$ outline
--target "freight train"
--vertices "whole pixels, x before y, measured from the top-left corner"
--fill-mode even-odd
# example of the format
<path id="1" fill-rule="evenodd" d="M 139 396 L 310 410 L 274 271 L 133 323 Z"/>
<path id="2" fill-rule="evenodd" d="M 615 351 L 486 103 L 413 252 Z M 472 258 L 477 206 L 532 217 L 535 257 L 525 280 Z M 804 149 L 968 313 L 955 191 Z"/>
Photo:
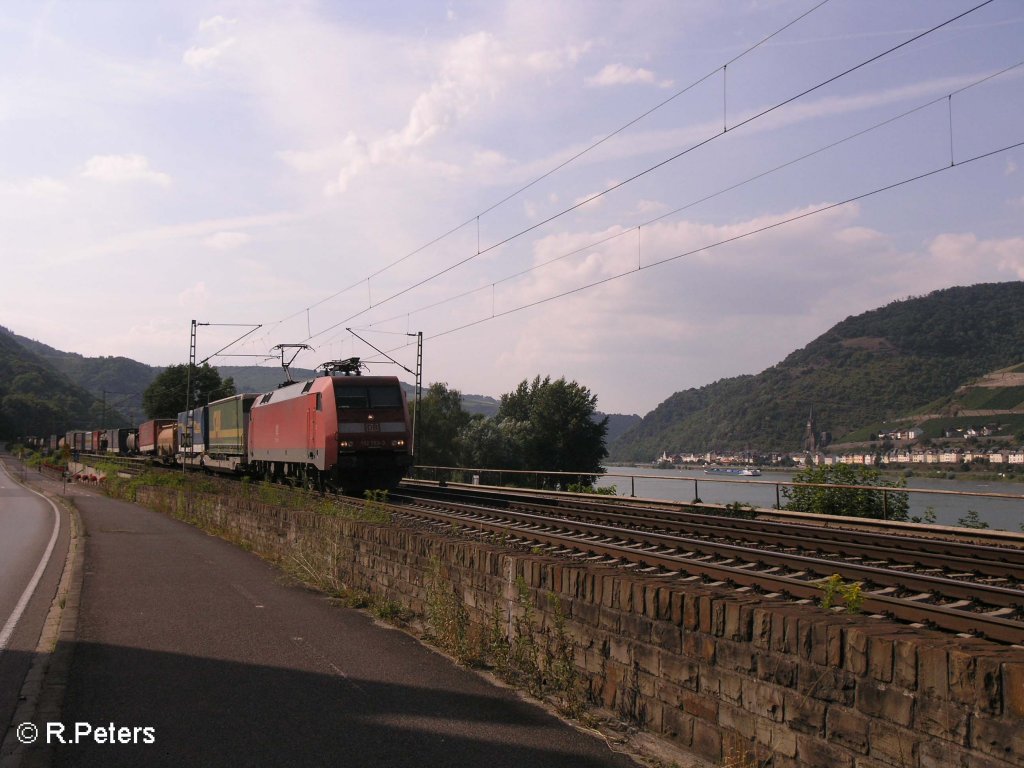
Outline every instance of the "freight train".
<path id="1" fill-rule="evenodd" d="M 259 394 L 239 394 L 179 413 L 175 419 L 152 419 L 131 430 L 68 431 L 63 442 L 74 452 L 148 456 L 161 463 L 243 475 L 319 489 L 331 488 L 358 495 L 368 489 L 394 488 L 414 463 L 408 403 L 396 376 L 364 376 L 357 358 L 320 365 L 321 375 L 308 380 L 285 383 L 276 390 Z"/>

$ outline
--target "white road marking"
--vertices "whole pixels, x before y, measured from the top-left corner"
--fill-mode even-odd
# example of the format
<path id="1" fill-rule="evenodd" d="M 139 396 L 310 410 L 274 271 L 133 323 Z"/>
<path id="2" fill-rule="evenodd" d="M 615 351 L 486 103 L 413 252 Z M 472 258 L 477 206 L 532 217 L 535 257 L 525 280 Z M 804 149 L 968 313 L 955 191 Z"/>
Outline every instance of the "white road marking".
<path id="1" fill-rule="evenodd" d="M 51 556 L 57 540 L 60 528 L 60 515 L 57 507 L 51 500 L 30 488 L 28 490 L 44 499 L 52 508 L 54 515 L 54 528 L 48 545 L 38 565 L 32 578 L 26 587 L 9 618 L 0 631 L 0 653 L 6 648 L 18 622 L 40 581 Z"/>

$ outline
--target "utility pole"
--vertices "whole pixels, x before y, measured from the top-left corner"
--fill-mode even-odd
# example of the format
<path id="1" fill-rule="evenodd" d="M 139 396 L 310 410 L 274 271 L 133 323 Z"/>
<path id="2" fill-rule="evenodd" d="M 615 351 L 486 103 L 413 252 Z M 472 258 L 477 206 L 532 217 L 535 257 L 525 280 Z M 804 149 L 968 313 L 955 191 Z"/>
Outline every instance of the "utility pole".
<path id="1" fill-rule="evenodd" d="M 417 352 L 416 371 L 415 394 L 415 406 L 413 422 L 412 439 L 412 447 L 413 461 L 415 462 L 417 447 L 416 437 L 417 435 L 417 427 L 420 413 L 422 397 L 422 367 L 423 345 L 423 332 L 420 331 L 416 333 L 417 339 Z"/>
<path id="2" fill-rule="evenodd" d="M 194 318 L 191 322 L 190 350 L 187 374 L 186 401 L 185 433 L 182 437 L 183 441 L 187 441 L 189 458 L 193 459 L 194 405 L 193 400 L 198 398 L 193 396 L 192 381 L 193 368 L 198 373 L 196 366 L 196 350 L 197 326 L 239 326 L 251 328 L 247 332 L 204 359 L 198 363 L 203 366 L 213 357 L 220 355 L 226 350 L 260 328 L 263 324 L 213 323 L 206 322 L 198 323 Z M 234 356 L 265 357 L 262 355 L 230 355 Z M 208 392 L 207 397 L 208 403 L 212 393 Z M 184 444 L 178 448 L 184 453 Z M 183 461 L 182 465 L 183 471 L 187 462 Z"/>
<path id="3" fill-rule="evenodd" d="M 185 425 L 184 432 L 181 437 L 183 444 L 178 448 L 185 454 L 185 442 L 191 447 L 191 436 L 193 428 L 192 419 L 192 371 L 195 366 L 197 323 L 194 318 L 191 322 L 190 349 L 187 376 L 186 398 L 185 405 Z M 182 460 L 182 472 L 185 472 L 187 461 Z"/>

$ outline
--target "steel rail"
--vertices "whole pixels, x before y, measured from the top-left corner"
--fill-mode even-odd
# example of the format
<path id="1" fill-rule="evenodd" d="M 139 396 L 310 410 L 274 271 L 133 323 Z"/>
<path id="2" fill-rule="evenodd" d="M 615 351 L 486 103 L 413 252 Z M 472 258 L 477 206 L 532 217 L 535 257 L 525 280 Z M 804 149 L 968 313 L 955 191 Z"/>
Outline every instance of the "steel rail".
<path id="1" fill-rule="evenodd" d="M 977 542 L 986 541 L 998 546 L 1005 543 L 1019 548 L 1022 540 L 1021 534 L 997 529 L 969 529 L 875 518 L 840 516 L 824 514 L 796 512 L 782 509 L 752 508 L 751 512 L 761 521 L 786 523 L 795 520 L 799 524 L 817 527 L 843 527 L 849 530 L 863 531 L 867 529 L 901 530 L 912 536 L 947 541 L 951 535 L 961 540 L 968 538 Z M 506 495 L 510 498 L 559 500 L 561 504 L 571 499 L 582 500 L 588 495 L 520 488 L 510 489 L 492 486 L 474 486 L 456 483 L 440 486 L 435 482 L 407 479 L 403 480 L 403 489 L 413 488 L 420 490 L 440 488 L 459 493 Z M 628 496 L 611 497 L 588 494 L 593 500 L 586 503 L 599 503 L 595 499 L 609 499 L 604 503 L 623 508 L 661 509 L 702 516 L 712 515 L 719 516 L 726 504 L 695 504 L 677 500 L 642 499 Z M 774 481 L 734 480 L 707 480 L 703 482 L 752 483 L 770 483 Z M 930 492 L 954 495 L 963 495 L 962 491 L 929 491 Z M 998 495 L 999 498 L 1024 500 L 1024 496 Z M 687 509 L 703 509 L 709 512 L 683 512 Z M 668 478 L 674 483 L 677 478 Z"/>
<path id="2" fill-rule="evenodd" d="M 1024 583 L 1024 550 L 975 546 L 964 543 L 914 539 L 909 537 L 861 532 L 850 532 L 839 529 L 770 522 L 748 521 L 741 518 L 716 518 L 711 522 L 704 516 L 643 511 L 639 514 L 603 510 L 595 507 L 582 507 L 573 511 L 588 513 L 605 522 L 661 528 L 756 541 L 762 544 L 825 551 L 844 556 L 857 555 L 947 570 L 954 569 L 999 578 L 1010 578 Z M 515 507 L 542 512 L 544 505 L 515 503 Z M 940 551 L 921 547 L 922 543 L 949 544 Z"/>
<path id="3" fill-rule="evenodd" d="M 606 539 L 620 535 L 623 530 L 605 526 L 588 526 L 592 531 L 591 535 L 605 537 L 603 542 L 550 530 L 565 520 L 539 519 L 515 522 L 481 519 L 482 514 L 493 517 L 509 514 L 486 508 L 468 512 L 446 512 L 420 507 L 392 506 L 394 513 L 422 518 L 449 525 L 460 525 L 495 534 L 506 535 L 513 533 L 529 541 L 664 569 L 670 572 L 684 571 L 692 575 L 717 581 L 776 592 L 784 592 L 800 598 L 817 599 L 821 597 L 821 588 L 810 581 L 789 576 L 751 570 L 751 565 L 765 560 L 759 556 L 743 567 L 722 563 L 715 563 L 678 554 L 676 546 L 660 551 L 642 550 Z M 983 635 L 995 640 L 1018 643 L 1024 640 L 1024 623 L 988 613 L 928 603 L 865 591 L 862 605 L 867 611 L 891 616 L 904 621 L 930 623 L 951 631 Z M 1017 600 L 1014 609 L 1024 600 L 1024 593 L 997 588 L 988 592 L 1002 593 Z M 874 569 L 880 573 L 903 578 L 906 573 Z M 932 587 L 941 582 L 948 586 L 948 580 L 919 577 L 927 579 Z M 794 559 L 780 557 L 779 567 L 789 567 L 785 561 Z M 835 565 L 830 561 L 816 561 L 827 566 Z M 760 550 L 751 550 L 758 555 L 767 554 Z M 973 603 L 973 599 L 965 597 L 963 601 Z M 661 541 L 653 546 L 664 547 Z M 801 560 L 815 562 L 809 557 Z M 825 571 L 836 570 L 826 566 Z"/>
<path id="4" fill-rule="evenodd" d="M 677 536 L 555 517 L 504 510 L 500 514 L 524 524 L 565 530 L 583 534 L 619 538 L 637 543 L 673 550 L 681 546 L 726 558 L 781 567 L 804 569 L 826 577 L 836 572 L 845 579 L 859 580 L 884 586 L 895 586 L 918 592 L 926 592 L 960 600 L 981 600 L 997 607 L 1014 607 L 1024 604 L 1024 591 L 1010 588 L 853 563 L 848 563 L 803 555 L 790 554 L 732 544 L 727 544 L 682 536 Z M 485 507 L 451 504 L 466 514 L 493 515 L 495 510 Z"/>
<path id="5" fill-rule="evenodd" d="M 454 501 L 475 497 L 493 501 L 503 508 L 518 508 L 546 513 L 552 505 L 560 510 L 589 514 L 605 522 L 695 531 L 705 535 L 754 540 L 767 545 L 778 545 L 808 549 L 808 540 L 820 550 L 842 555 L 853 554 L 948 570 L 952 566 L 959 570 L 999 578 L 1010 578 L 1024 583 L 1024 549 L 975 544 L 944 539 L 924 538 L 850 530 L 840 528 L 703 514 L 682 511 L 631 506 L 626 512 L 616 503 L 585 499 L 550 498 L 549 505 L 539 503 L 537 499 L 513 494 L 507 495 L 479 493 L 436 493 L 431 489 L 417 488 L 413 495 L 433 496 L 441 495 Z"/>

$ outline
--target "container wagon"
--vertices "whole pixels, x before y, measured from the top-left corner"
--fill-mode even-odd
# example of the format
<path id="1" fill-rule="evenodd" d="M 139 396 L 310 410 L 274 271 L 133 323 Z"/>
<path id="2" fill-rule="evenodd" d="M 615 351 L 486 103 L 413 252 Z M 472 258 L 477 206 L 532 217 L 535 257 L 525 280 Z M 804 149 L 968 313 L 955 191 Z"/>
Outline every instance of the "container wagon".
<path id="1" fill-rule="evenodd" d="M 203 459 L 203 467 L 214 470 L 230 472 L 246 472 L 249 466 L 248 443 L 250 416 L 252 405 L 262 394 L 240 394 L 213 402 L 207 406 L 206 419 L 207 424 L 206 453 Z"/>

